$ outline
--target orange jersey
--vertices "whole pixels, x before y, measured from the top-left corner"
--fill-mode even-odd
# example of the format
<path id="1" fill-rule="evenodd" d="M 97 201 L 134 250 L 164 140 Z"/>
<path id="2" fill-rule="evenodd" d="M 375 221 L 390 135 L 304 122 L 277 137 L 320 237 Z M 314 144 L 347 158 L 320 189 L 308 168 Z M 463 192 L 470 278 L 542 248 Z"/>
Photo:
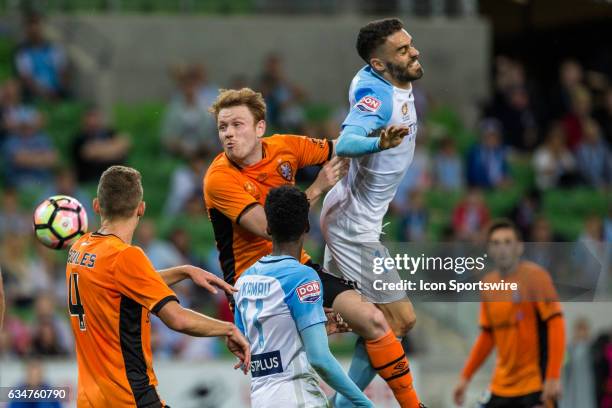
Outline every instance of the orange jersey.
<path id="1" fill-rule="evenodd" d="M 484 282 L 518 282 L 518 291 L 501 293 L 492 291 L 483 293 L 483 303 L 481 303 L 479 323 L 483 330 L 492 332 L 494 344 L 497 350 L 497 358 L 491 388 L 493 394 L 505 397 L 524 395 L 541 390 L 548 363 L 546 353 L 548 342 L 546 324 L 548 320 L 561 314 L 562 310 L 551 278 L 546 271 L 534 263 L 525 261 L 520 263 L 516 271 L 509 275 L 502 277 L 499 272 L 492 272 L 483 279 Z"/>
<path id="2" fill-rule="evenodd" d="M 66 270 L 66 277 L 68 288 L 68 303 L 76 346 L 78 367 L 78 387 L 77 406 L 97 408 L 116 407 L 164 407 L 156 390 L 157 380 L 153 371 L 150 341 L 150 329 L 149 312 L 157 313 L 168 301 L 177 300 L 175 294 L 164 282 L 140 248 L 126 244 L 118 236 L 89 233 L 79 239 L 70 249 Z"/>
<path id="3" fill-rule="evenodd" d="M 295 184 L 295 174 L 298 169 L 313 165 L 321 165 L 330 159 L 333 149 L 330 141 L 291 135 L 273 135 L 262 140 L 263 156 L 261 161 L 244 169 L 233 163 L 223 152 L 216 157 L 209 168 L 204 179 L 204 197 L 209 217 L 213 225 L 221 265 L 225 280 L 233 285 L 242 272 L 262 257 L 271 253 L 272 245 L 270 241 L 249 232 L 240 226 L 240 217 L 254 205 L 263 205 L 270 189 L 287 184 Z M 301 260 L 306 263 L 309 257 L 303 250 Z"/>

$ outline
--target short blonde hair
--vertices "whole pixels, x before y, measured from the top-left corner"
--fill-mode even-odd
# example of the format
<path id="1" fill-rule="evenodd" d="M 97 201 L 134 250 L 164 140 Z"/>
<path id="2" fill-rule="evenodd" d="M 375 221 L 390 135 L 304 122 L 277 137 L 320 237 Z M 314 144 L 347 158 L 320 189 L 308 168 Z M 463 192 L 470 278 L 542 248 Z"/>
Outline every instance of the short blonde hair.
<path id="1" fill-rule="evenodd" d="M 246 106 L 254 117 L 256 123 L 262 120 L 265 120 L 266 112 L 266 107 L 264 99 L 261 93 L 248 88 L 243 88 L 238 90 L 234 89 L 220 89 L 220 94 L 209 109 L 209 112 L 215 116 L 216 120 L 221 109 L 237 106 Z"/>
<path id="2" fill-rule="evenodd" d="M 130 218 L 142 200 L 143 196 L 143 188 L 141 182 L 141 175 L 139 171 L 131 167 L 119 166 L 112 166 L 102 173 L 97 190 L 97 195 L 102 217 L 110 219 L 115 219 Z"/>

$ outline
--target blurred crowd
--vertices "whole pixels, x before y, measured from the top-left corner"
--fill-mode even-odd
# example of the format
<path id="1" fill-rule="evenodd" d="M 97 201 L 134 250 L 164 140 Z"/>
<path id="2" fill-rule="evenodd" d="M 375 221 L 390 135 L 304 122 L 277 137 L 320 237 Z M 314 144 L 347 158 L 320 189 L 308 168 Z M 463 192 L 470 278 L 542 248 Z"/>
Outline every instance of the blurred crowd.
<path id="1" fill-rule="evenodd" d="M 612 193 L 612 84 L 606 74 L 590 72 L 578 61 L 569 59 L 561 64 L 552 89 L 534 89 L 521 62 L 501 55 L 493 61 L 494 83 L 491 99 L 482 105 L 479 122 L 468 129 L 474 136 L 465 147 L 451 132 L 435 129 L 427 123 L 428 113 L 438 105 L 417 82 L 414 89 L 420 121 L 414 160 L 392 204 L 391 215 L 398 228 L 385 238 L 400 241 L 434 240 L 478 242 L 492 213 L 485 199 L 487 192 L 510 190 L 517 182 L 510 171 L 514 163 L 526 165 L 534 172 L 534 183 L 507 215 L 519 224 L 526 241 L 547 242 L 562 240 L 556 233 L 542 208 L 541 195 L 551 189 L 587 188 L 608 194 Z M 49 250 L 34 242 L 31 231 L 31 208 L 23 205 L 22 197 L 29 194 L 39 201 L 55 193 L 75 196 L 88 210 L 92 231 L 97 226 L 90 203 L 101 171 L 114 164 L 129 164 L 134 151 L 134 136 L 112 126 L 109 118 L 96 106 L 87 106 L 80 120 L 80 128 L 70 139 L 69 150 L 61 151 L 47 131 L 47 119 L 39 106 L 55 106 L 74 99 L 70 74 L 73 69 L 64 47 L 45 38 L 43 17 L 34 14 L 24 19 L 23 40 L 14 52 L 14 76 L 0 85 L 0 143 L 2 183 L 0 209 L 0 265 L 5 281 L 8 309 L 4 332 L 0 332 L 0 356 L 66 356 L 74 353 L 66 310 L 65 253 Z M 170 67 L 169 74 L 176 87 L 169 99 L 159 128 L 160 156 L 180 161 L 170 177 L 165 203 L 158 218 L 168 220 L 183 213 L 201 219 L 206 217 L 202 200 L 202 179 L 209 163 L 221 150 L 214 120 L 207 111 L 221 87 L 231 88 L 249 86 L 263 93 L 268 107 L 268 132 L 304 134 L 314 137 L 336 138 L 348 107 L 339 105 L 315 120 L 307 110 L 313 103 L 306 91 L 285 70 L 281 53 L 267 54 L 256 77 L 237 76 L 227 84 L 213 84 L 203 63 L 187 63 Z M 159 269 L 187 262 L 220 274 L 214 247 L 206 257 L 193 249 L 198 245 L 183 227 L 172 228 L 165 234 L 158 233 L 159 220 L 149 217 L 142 220 L 135 239 Z M 219 351 L 217 343 L 176 334 L 153 318 L 153 344 L 156 355 L 194 359 L 214 357 Z M 201 289 L 187 283 L 175 288 L 182 304 L 229 320 L 226 299 L 205 294 Z M 460 197 L 441 236 L 431 236 L 431 209 L 425 197 L 430 190 Z M 596 246 L 612 241 L 612 203 L 606 218 L 596 214 L 584 221 L 584 228 L 577 240 Z M 312 213 L 309 247 L 320 251 L 322 240 L 316 207 Z M 307 183 L 315 178 L 317 169 L 305 169 L 298 174 L 298 182 Z"/>

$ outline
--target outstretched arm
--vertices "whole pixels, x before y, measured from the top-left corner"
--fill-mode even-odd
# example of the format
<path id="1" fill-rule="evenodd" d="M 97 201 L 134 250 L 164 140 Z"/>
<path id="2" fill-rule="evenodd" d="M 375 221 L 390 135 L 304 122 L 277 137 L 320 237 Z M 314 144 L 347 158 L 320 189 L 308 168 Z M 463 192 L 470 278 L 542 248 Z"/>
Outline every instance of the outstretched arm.
<path id="1" fill-rule="evenodd" d="M 381 130 L 379 136 L 369 136 L 363 127 L 353 125 L 349 125 L 344 127 L 335 146 L 335 151 L 338 156 L 345 157 L 356 157 L 377 152 L 398 146 L 409 132 L 409 128 L 393 126 Z"/>
<path id="2" fill-rule="evenodd" d="M 237 290 L 222 279 L 213 274 L 198 267 L 190 265 L 183 265 L 157 271 L 167 285 L 171 286 L 185 279 L 190 279 L 198 285 L 206 289 L 213 294 L 217 294 L 217 288 L 221 289 L 228 295 L 233 295 Z"/>
<path id="3" fill-rule="evenodd" d="M 250 346 L 247 340 L 234 324 L 218 320 L 196 312 L 192 310 L 184 308 L 174 301 L 169 301 L 161 308 L 157 314 L 159 318 L 163 321 L 165 325 L 174 330 L 195 337 L 225 337 L 227 348 L 241 361 L 233 367 L 235 368 L 242 367 L 245 375 L 250 368 Z"/>
<path id="4" fill-rule="evenodd" d="M 308 359 L 311 365 L 321 377 L 328 385 L 351 401 L 356 407 L 375 407 L 372 403 L 363 393 L 351 380 L 330 352 L 324 323 L 319 323 L 303 329 L 300 333 Z"/>

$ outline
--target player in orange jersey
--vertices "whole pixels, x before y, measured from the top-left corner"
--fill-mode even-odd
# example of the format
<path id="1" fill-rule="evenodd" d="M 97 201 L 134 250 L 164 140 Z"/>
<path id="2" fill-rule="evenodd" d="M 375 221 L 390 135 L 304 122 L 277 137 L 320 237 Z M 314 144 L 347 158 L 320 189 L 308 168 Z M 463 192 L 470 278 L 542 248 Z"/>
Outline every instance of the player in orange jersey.
<path id="1" fill-rule="evenodd" d="M 250 349 L 247 341 L 232 323 L 220 321 L 181 307 L 174 293 L 168 286 L 188 278 L 214 292 L 219 288 L 230 294 L 236 290 L 214 275 L 192 266 L 180 266 L 157 272 L 141 249 L 131 244 L 133 234 L 145 209 L 140 173 L 134 169 L 121 166 L 112 166 L 101 175 L 93 210 L 101 216 L 101 227 L 97 232 L 84 234 L 70 249 L 66 269 L 66 277 L 68 288 L 68 304 L 76 346 L 79 376 L 77 402 L 78 408 L 166 407 L 156 390 L 157 380 L 153 370 L 150 340 L 150 313 L 155 314 L 171 329 L 196 337 L 224 336 L 228 347 L 240 360 L 236 367 L 244 366 L 245 375 L 250 364 Z"/>
<path id="2" fill-rule="evenodd" d="M 500 219 L 491 225 L 488 232 L 488 251 L 495 263 L 496 269 L 485 276 L 484 282 L 505 282 L 518 284 L 518 290 L 505 292 L 483 292 L 479 320 L 481 332 L 473 347 L 454 392 L 454 400 L 459 405 L 463 404 L 469 381 L 493 349 L 497 348 L 497 359 L 490 388 L 491 396 L 484 408 L 546 408 L 555 406 L 561 392 L 560 375 L 564 351 L 564 322 L 561 305 L 549 273 L 536 264 L 521 260 L 523 247 L 518 230 L 512 222 Z"/>

